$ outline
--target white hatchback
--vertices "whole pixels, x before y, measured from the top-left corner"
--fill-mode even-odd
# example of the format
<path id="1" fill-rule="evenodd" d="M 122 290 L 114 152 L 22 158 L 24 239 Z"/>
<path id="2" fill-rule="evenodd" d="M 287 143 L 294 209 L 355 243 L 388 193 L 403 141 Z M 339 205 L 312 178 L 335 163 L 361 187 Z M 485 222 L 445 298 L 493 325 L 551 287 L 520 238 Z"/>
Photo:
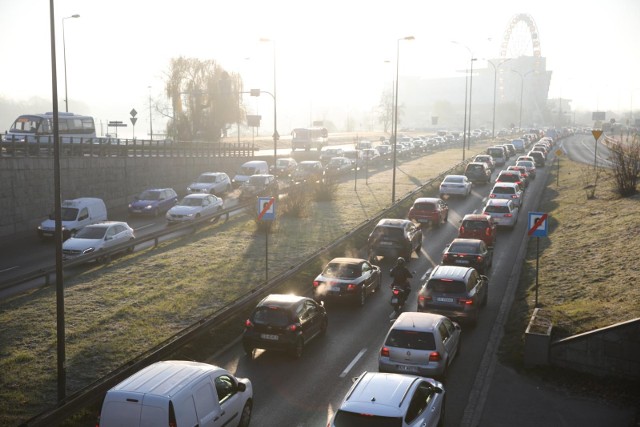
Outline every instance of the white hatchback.
<path id="1" fill-rule="evenodd" d="M 357 378 L 327 427 L 381 426 L 416 427 L 427 426 L 444 425 L 445 405 L 445 392 L 442 384 L 434 379 L 411 375 L 365 372 Z"/>
<path id="2" fill-rule="evenodd" d="M 489 215 L 498 226 L 504 226 L 513 228 L 517 223 L 519 208 L 513 204 L 512 200 L 508 199 L 490 199 L 487 203 L 483 210 L 483 213 Z"/>
<path id="3" fill-rule="evenodd" d="M 514 206 L 518 207 L 518 208 L 522 206 L 523 202 L 524 193 L 522 189 L 519 184 L 507 182 L 499 182 L 494 185 L 489 195 L 489 199 L 508 199 L 513 201 Z"/>

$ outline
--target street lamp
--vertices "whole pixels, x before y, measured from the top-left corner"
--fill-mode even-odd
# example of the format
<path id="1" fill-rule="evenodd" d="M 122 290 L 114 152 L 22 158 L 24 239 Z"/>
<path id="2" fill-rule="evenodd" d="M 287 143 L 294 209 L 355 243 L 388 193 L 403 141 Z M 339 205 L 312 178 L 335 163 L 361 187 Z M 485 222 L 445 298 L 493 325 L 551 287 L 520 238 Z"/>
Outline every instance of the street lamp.
<path id="1" fill-rule="evenodd" d="M 275 41 L 267 38 L 260 38 L 260 42 L 271 42 L 273 45 L 273 94 L 263 91 L 264 92 L 269 94 L 273 97 L 274 103 L 274 131 L 273 135 L 274 147 L 274 156 L 273 163 L 275 168 L 276 163 L 277 159 L 277 142 L 279 139 L 279 135 L 277 131 L 277 107 L 276 84 L 276 45 Z"/>
<path id="2" fill-rule="evenodd" d="M 477 60 L 474 57 L 473 53 L 469 47 L 461 43 L 456 41 L 452 41 L 453 44 L 456 44 L 466 48 L 470 54 L 470 66 L 469 83 L 468 122 L 468 130 L 467 127 L 467 95 L 466 82 L 465 85 L 465 116 L 463 128 L 463 156 L 462 160 L 465 161 L 465 149 L 467 138 L 467 129 L 470 133 L 471 123 L 471 117 L 472 95 L 473 62 Z"/>
<path id="3" fill-rule="evenodd" d="M 398 111 L 398 91 L 399 69 L 399 51 L 400 41 L 405 40 L 413 40 L 416 38 L 413 36 L 407 36 L 397 40 L 396 72 L 395 87 L 394 113 L 393 132 L 393 159 L 392 186 L 392 190 L 391 205 L 395 203 L 396 169 L 397 155 L 397 133 Z"/>
<path id="4" fill-rule="evenodd" d="M 150 141 L 153 141 L 153 137 L 152 118 L 152 105 L 151 90 L 151 86 L 148 86 L 149 92 L 149 105 L 150 125 Z"/>
<path id="5" fill-rule="evenodd" d="M 522 128 L 522 116 L 523 98 L 523 94 L 524 78 L 528 75 L 534 72 L 534 70 L 529 71 L 524 74 L 524 75 L 518 71 L 512 69 L 511 71 L 515 73 L 520 76 L 521 80 L 521 91 L 520 102 L 519 123 L 519 130 L 523 129 Z"/>
<path id="6" fill-rule="evenodd" d="M 492 128 L 492 138 L 495 138 L 495 125 L 496 103 L 497 81 L 497 72 L 500 67 L 505 63 L 511 60 L 513 58 L 509 58 L 500 62 L 497 66 L 490 61 L 486 61 L 494 68 L 494 82 L 493 105 Z"/>
<path id="7" fill-rule="evenodd" d="M 78 18 L 81 16 L 78 14 L 74 14 L 74 15 L 62 18 L 62 22 L 63 44 L 63 53 L 64 67 L 65 95 L 65 111 L 68 112 L 68 103 L 67 86 L 67 82 L 66 59 L 66 53 L 65 34 L 65 30 L 64 21 L 67 19 L 74 18 Z"/>

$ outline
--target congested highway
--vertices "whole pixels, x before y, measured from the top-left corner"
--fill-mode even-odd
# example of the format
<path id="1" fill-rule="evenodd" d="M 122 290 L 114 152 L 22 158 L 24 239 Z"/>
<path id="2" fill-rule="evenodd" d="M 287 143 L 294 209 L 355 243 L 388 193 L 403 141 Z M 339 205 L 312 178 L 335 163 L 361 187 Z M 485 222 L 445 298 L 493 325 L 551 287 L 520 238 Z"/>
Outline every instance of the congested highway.
<path id="1" fill-rule="evenodd" d="M 207 362 L 222 366 L 242 377 L 250 378 L 254 386 L 255 403 L 253 417 L 256 424 L 263 426 L 325 426 L 339 405 L 354 379 L 364 371 L 377 371 L 379 349 L 395 315 L 389 303 L 391 279 L 389 273 L 392 263 L 383 259 L 380 265 L 384 273 L 381 293 L 368 299 L 363 308 L 355 308 L 351 305 L 326 303 L 330 324 L 326 336 L 310 343 L 301 359 L 295 360 L 281 353 L 257 350 L 253 358 L 246 357 L 239 343 L 212 356 Z M 494 356 L 505 317 L 518 279 L 514 275 L 522 255 L 521 249 L 526 242 L 527 212 L 536 210 L 537 202 L 546 181 L 548 167 L 538 170 L 538 176 L 527 189 L 521 216 L 513 230 L 500 230 L 495 248 L 493 267 L 490 272 L 488 305 L 482 310 L 477 326 L 463 325 L 461 349 L 444 382 L 446 390 L 446 425 L 465 425 L 481 408 L 479 396 L 488 372 L 485 353 Z M 416 311 L 416 295 L 427 270 L 440 262 L 444 247 L 455 237 L 462 217 L 468 213 L 481 211 L 492 185 L 476 185 L 468 198 L 448 198 L 449 218 L 446 226 L 425 229 L 420 257 L 413 256 L 409 268 L 416 273 L 406 310 Z M 504 167 L 513 163 L 513 157 Z M 551 165 L 552 154 L 547 161 Z"/>

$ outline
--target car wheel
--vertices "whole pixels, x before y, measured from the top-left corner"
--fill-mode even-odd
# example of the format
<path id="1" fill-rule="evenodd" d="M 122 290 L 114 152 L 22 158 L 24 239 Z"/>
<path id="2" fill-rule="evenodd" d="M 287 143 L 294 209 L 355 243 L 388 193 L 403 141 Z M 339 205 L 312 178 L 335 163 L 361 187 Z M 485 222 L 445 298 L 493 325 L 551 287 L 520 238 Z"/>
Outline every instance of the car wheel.
<path id="1" fill-rule="evenodd" d="M 251 424 L 250 423 L 252 412 L 252 401 L 248 400 L 245 404 L 243 408 L 240 420 L 238 426 L 241 427 L 247 427 Z"/>
<path id="2" fill-rule="evenodd" d="M 360 291 L 357 303 L 358 301 L 358 306 L 360 307 L 364 307 L 366 300 L 366 290 L 364 286 L 363 286 Z"/>
<path id="3" fill-rule="evenodd" d="M 415 252 L 418 257 L 419 257 L 422 246 L 422 243 L 421 243 L 416 247 Z"/>
<path id="4" fill-rule="evenodd" d="M 132 244 L 134 240 L 133 238 L 129 239 L 129 243 L 132 245 L 130 246 L 126 249 L 126 253 L 129 254 L 133 253 L 135 245 Z"/>
<path id="5" fill-rule="evenodd" d="M 243 349 L 246 355 L 250 358 L 254 357 L 253 356 L 253 354 L 254 348 L 249 345 L 250 344 L 244 343 L 243 344 Z"/>
<path id="6" fill-rule="evenodd" d="M 320 331 L 320 336 L 325 336 L 328 328 L 328 320 L 325 318 L 323 321 Z"/>
<path id="7" fill-rule="evenodd" d="M 302 356 L 303 352 L 304 342 L 303 340 L 300 336 L 296 341 L 291 351 L 291 355 L 296 359 L 298 359 Z"/>

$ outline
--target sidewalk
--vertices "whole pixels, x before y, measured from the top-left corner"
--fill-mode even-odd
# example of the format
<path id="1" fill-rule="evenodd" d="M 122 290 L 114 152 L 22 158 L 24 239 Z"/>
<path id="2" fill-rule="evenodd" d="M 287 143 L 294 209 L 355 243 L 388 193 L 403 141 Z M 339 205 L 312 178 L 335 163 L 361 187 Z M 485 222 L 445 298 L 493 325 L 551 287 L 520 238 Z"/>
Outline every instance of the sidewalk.
<path id="1" fill-rule="evenodd" d="M 557 389 L 538 380 L 523 375 L 497 362 L 494 373 L 478 426 L 487 427 L 517 426 L 521 427 L 536 426 L 593 427 L 631 427 L 640 426 L 640 402 L 635 406 L 616 406 L 603 400 L 569 395 L 569 392 Z"/>

